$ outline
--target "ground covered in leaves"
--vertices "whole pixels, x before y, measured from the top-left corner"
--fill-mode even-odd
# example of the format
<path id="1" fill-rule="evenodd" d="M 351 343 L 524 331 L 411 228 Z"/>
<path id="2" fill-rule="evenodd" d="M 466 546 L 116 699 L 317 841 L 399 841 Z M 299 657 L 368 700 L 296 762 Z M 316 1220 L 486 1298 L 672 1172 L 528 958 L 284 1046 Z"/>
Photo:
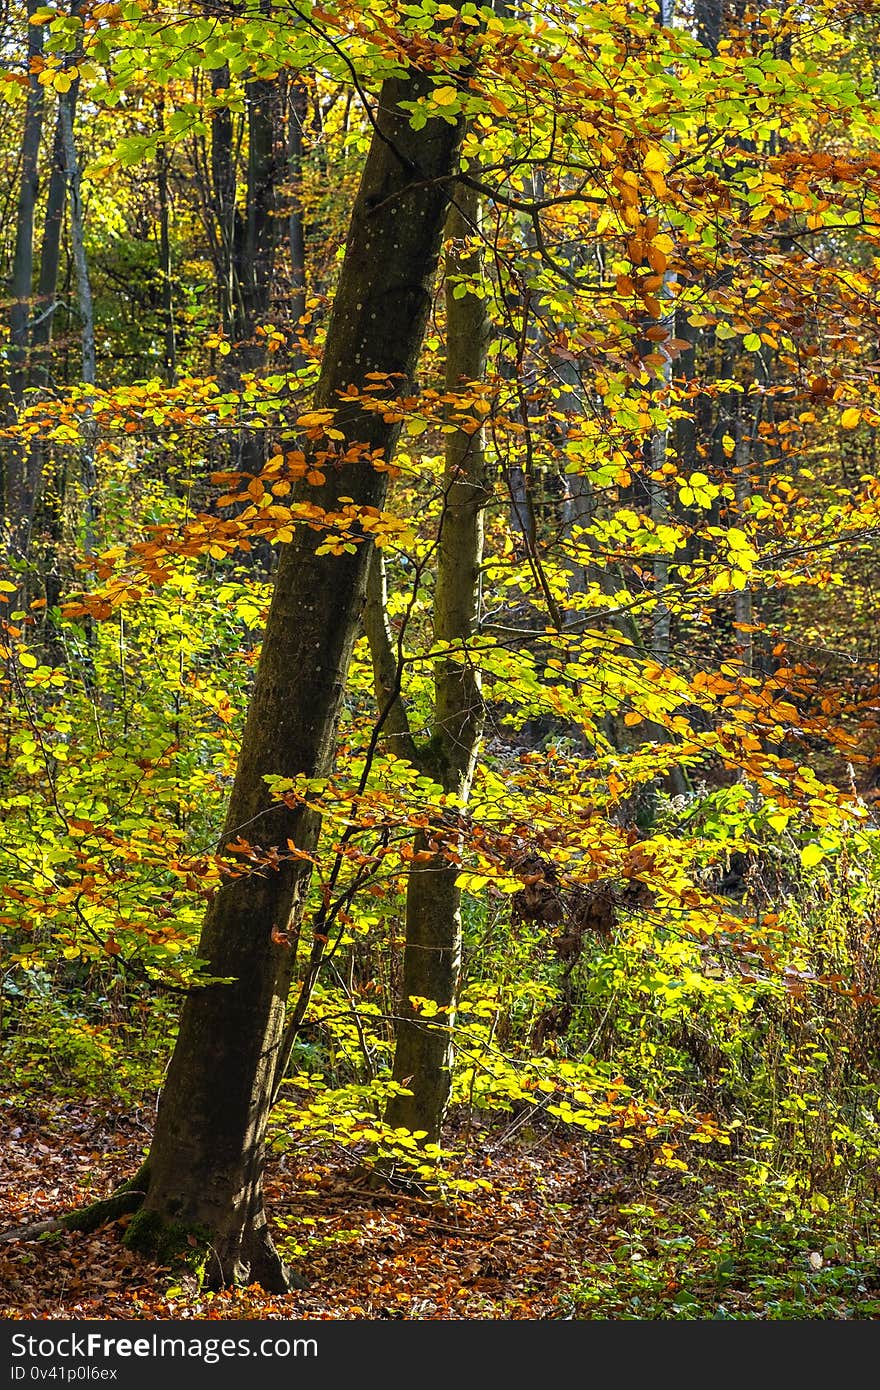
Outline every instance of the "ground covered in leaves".
<path id="1" fill-rule="evenodd" d="M 267 1176 L 267 1197 L 276 1240 L 309 1286 L 284 1297 L 268 1295 L 257 1286 L 212 1294 L 181 1289 L 173 1273 L 129 1254 L 120 1241 L 123 1219 L 93 1234 L 51 1232 L 36 1240 L 0 1240 L 0 1317 L 7 1319 L 263 1319 L 880 1318 L 880 1280 L 870 1231 L 836 1243 L 833 1234 L 776 1217 L 761 1221 L 731 1210 L 731 1197 L 712 1176 L 658 1170 L 649 1157 L 562 1130 L 500 1123 L 468 1136 L 461 1174 L 491 1181 L 491 1190 L 429 1198 L 392 1191 L 372 1192 L 348 1154 L 305 1165 L 275 1155 Z M 149 1142 L 153 1113 L 80 1101 L 22 1103 L 19 1097 L 0 1103 L 0 1233 L 57 1215 L 104 1196 L 135 1169 Z"/>

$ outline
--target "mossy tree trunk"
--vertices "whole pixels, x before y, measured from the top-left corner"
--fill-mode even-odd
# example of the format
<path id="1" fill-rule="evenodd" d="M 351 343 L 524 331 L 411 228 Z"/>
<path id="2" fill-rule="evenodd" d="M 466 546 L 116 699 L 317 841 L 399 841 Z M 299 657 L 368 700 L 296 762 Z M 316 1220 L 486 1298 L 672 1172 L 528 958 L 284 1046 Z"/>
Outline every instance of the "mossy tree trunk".
<path id="1" fill-rule="evenodd" d="M 270 1240 L 263 1206 L 262 1167 L 264 1140 L 294 954 L 279 938 L 296 925 L 306 884 L 302 860 L 287 858 L 278 867 L 227 881 L 208 908 L 198 951 L 210 975 L 230 979 L 192 992 L 186 1002 L 160 1105 L 149 1160 L 147 1193 L 126 1234 L 131 1247 L 157 1251 L 165 1234 L 191 1230 L 210 1253 L 207 1275 L 213 1283 L 250 1280 L 281 1290 L 289 1277 Z M 403 104 L 423 98 L 432 85 L 427 73 L 386 80 L 377 107 L 377 123 L 354 207 L 315 400 L 316 408 L 337 408 L 341 391 L 375 371 L 413 378 L 429 309 L 449 195 L 462 134 L 461 126 L 436 117 L 416 134 Z M 322 535 L 304 526 L 282 551 L 222 843 L 242 837 L 259 850 L 313 849 L 319 829 L 315 818 L 271 800 L 265 776 L 323 775 L 332 763 L 336 725 L 369 562 L 367 542 L 339 557 L 317 554 Z M 308 500 L 330 510 L 344 494 L 359 506 L 382 506 L 388 476 L 365 461 L 341 463 L 347 442 L 361 442 L 391 458 L 399 426 L 351 401 L 337 411 L 336 425 L 345 435 L 338 468 L 326 468 L 326 483 L 308 490 Z"/>
<path id="2" fill-rule="evenodd" d="M 483 545 L 483 515 L 487 497 L 483 429 L 459 430 L 446 435 L 443 506 L 437 549 L 434 631 L 436 642 L 449 644 L 450 655 L 436 661 L 433 736 L 423 758 L 426 769 L 446 790 L 467 801 L 483 724 L 483 708 L 479 672 L 466 650 L 478 620 L 480 569 Z M 391 1125 L 425 1132 L 428 1143 L 438 1141 L 451 1087 L 453 1053 L 452 1040 L 461 961 L 461 899 L 457 867 L 441 853 L 419 858 L 428 848 L 429 835 L 419 834 L 415 846 L 417 856 L 408 878 L 402 992 L 396 1033 L 393 1078 L 409 1092 L 394 1095 L 387 1106 L 386 1119 Z M 479 229 L 479 198 L 472 190 L 459 186 L 446 230 L 451 240 L 446 266 L 447 355 L 446 392 L 457 392 L 484 376 L 490 329 L 485 301 L 480 292 L 482 257 L 473 237 Z M 440 1010 L 432 1022 L 422 1019 L 410 1001 L 414 997 L 432 999 Z M 456 298 L 456 286 L 470 285 L 466 293 Z"/>

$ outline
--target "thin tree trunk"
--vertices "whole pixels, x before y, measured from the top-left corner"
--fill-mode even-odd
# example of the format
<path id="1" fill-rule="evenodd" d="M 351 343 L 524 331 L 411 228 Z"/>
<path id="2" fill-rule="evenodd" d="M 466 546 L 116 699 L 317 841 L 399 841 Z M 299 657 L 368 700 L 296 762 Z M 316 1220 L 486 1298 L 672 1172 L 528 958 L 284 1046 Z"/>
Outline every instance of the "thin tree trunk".
<path id="1" fill-rule="evenodd" d="M 174 286 L 170 236 L 170 213 L 168 180 L 169 158 L 166 146 L 160 145 L 157 152 L 156 172 L 159 207 L 159 234 L 160 266 L 162 278 L 163 334 L 163 365 L 167 384 L 174 385 L 177 375 L 177 352 L 174 304 Z M 164 130 L 164 102 L 160 100 L 158 107 L 158 119 L 160 130 Z"/>
<path id="2" fill-rule="evenodd" d="M 694 13 L 696 25 L 696 35 L 699 42 L 705 46 L 713 57 L 717 55 L 723 24 L 723 17 L 724 5 L 723 0 L 695 0 Z"/>
<path id="3" fill-rule="evenodd" d="M 672 628 L 668 597 L 670 561 L 658 542 L 657 554 L 653 564 L 653 603 L 651 617 L 650 652 L 656 663 L 664 667 L 668 665 L 671 654 Z M 669 426 L 653 430 L 645 441 L 643 452 L 647 475 L 647 485 L 651 518 L 658 532 L 668 524 L 670 516 L 668 485 L 663 471 L 669 445 Z M 663 363 L 652 370 L 652 390 L 660 396 L 662 403 L 668 410 L 672 380 L 672 359 L 662 346 L 651 344 L 651 351 L 662 355 Z M 657 321 L 666 328 L 670 338 L 675 334 L 675 313 L 672 288 L 672 273 L 666 269 L 659 292 L 660 303 L 667 307 L 667 313 Z M 668 790 L 677 795 L 683 794 L 689 786 L 682 767 L 672 766 L 665 779 Z M 659 25 L 667 27 L 673 23 L 673 0 L 658 0 L 656 17 Z M 647 724 L 646 729 L 657 743 L 667 744 L 675 740 L 661 724 Z"/>
<path id="4" fill-rule="evenodd" d="M 212 167 L 220 237 L 225 327 L 232 340 L 232 350 L 223 360 L 221 379 L 229 389 L 240 389 L 243 374 L 260 370 L 266 360 L 266 340 L 255 331 L 266 322 L 269 313 L 280 224 L 278 213 L 278 185 L 284 168 L 276 147 L 281 131 L 281 79 L 257 79 L 245 82 L 247 138 L 244 210 L 236 207 L 236 185 L 232 122 L 228 113 L 217 113 L 213 124 Z M 243 428 L 233 442 L 231 466 L 237 471 L 256 472 L 263 466 L 264 432 Z M 271 570 L 277 557 L 273 548 L 259 541 L 251 547 L 250 560 Z M 229 75 L 225 72 L 222 85 L 228 85 Z"/>
<path id="5" fill-rule="evenodd" d="M 21 152 L 21 176 L 16 217 L 16 227 L 10 290 L 11 303 L 9 337 L 8 417 L 13 423 L 23 402 L 27 381 L 34 261 L 34 227 L 38 185 L 38 164 L 44 113 L 44 89 L 37 79 L 43 51 L 43 26 L 28 22 L 29 78 Z M 19 556 L 27 555 L 37 491 L 28 470 L 28 449 L 17 440 L 10 445 L 6 457 L 5 502 L 13 549 Z M 28 0 L 27 13 L 28 21 L 40 7 L 39 0 Z"/>
<path id="6" fill-rule="evenodd" d="M 51 170 L 44 221 L 37 290 L 36 313 L 31 336 L 31 385 L 44 390 L 49 381 L 51 356 L 50 347 L 57 304 L 56 299 L 67 183 L 65 168 L 63 124 L 59 107 L 54 136 Z M 78 82 L 74 82 L 67 95 L 71 106 L 71 112 L 75 113 Z"/>
<path id="7" fill-rule="evenodd" d="M 236 163 L 234 149 L 232 117 L 229 109 L 221 106 L 214 111 L 211 118 L 211 189 L 214 214 L 218 231 L 219 263 L 217 269 L 221 319 L 226 332 L 234 338 L 237 320 L 236 307 L 238 295 L 235 270 L 236 218 Z M 212 95 L 216 97 L 228 88 L 230 79 L 228 67 L 211 70 Z"/>
<path id="8" fill-rule="evenodd" d="M 193 991 L 186 1002 L 159 1109 L 149 1161 L 148 1192 L 125 1237 L 132 1247 L 157 1252 L 171 1244 L 187 1255 L 186 1235 L 195 1231 L 213 1282 L 252 1279 L 274 1290 L 286 1286 L 287 1274 L 269 1236 L 262 1202 L 263 1143 L 294 955 L 279 938 L 299 917 L 307 880 L 302 859 L 287 857 L 279 866 L 226 881 L 208 909 L 197 954 L 219 982 Z M 363 443 L 387 460 L 392 456 L 400 425 L 361 408 L 355 399 L 340 407 L 339 393 L 371 372 L 396 373 L 411 382 L 427 318 L 450 186 L 462 135 L 461 125 L 435 118 L 419 133 L 412 131 L 404 104 L 421 99 L 432 85 L 426 74 L 386 80 L 380 95 L 373 137 L 353 212 L 316 395 L 315 407 L 333 410 L 347 441 Z M 221 843 L 226 847 L 241 834 L 259 850 L 312 849 L 319 831 L 315 817 L 272 800 L 266 776 L 322 775 L 332 763 L 336 725 L 369 562 L 368 541 L 340 557 L 317 554 L 323 535 L 303 526 L 281 553 L 256 681 Z M 365 460 L 327 469 L 327 482 L 308 491 L 309 501 L 332 510 L 344 494 L 358 506 L 382 506 L 388 476 Z"/>
<path id="9" fill-rule="evenodd" d="M 300 187 L 303 165 L 303 127 L 308 108 L 307 94 L 301 82 L 294 80 L 291 84 L 288 99 L 288 177 L 292 185 L 288 219 L 288 234 L 291 286 L 291 315 L 294 329 L 298 329 L 306 310 L 305 230 Z"/>
<path id="10" fill-rule="evenodd" d="M 278 80 L 259 79 L 246 83 L 248 129 L 247 196 L 241 270 L 243 309 L 242 336 L 252 341 L 256 327 L 268 312 L 271 294 L 278 226 L 277 207 L 277 189 L 281 168 L 275 152 L 276 129 L 280 124 L 280 92 Z M 263 348 L 251 343 L 249 354 L 255 366 L 265 354 Z"/>
<path id="11" fill-rule="evenodd" d="M 408 877 L 402 990 L 392 1078 L 407 1090 L 390 1098 L 386 1117 L 391 1126 L 426 1132 L 427 1143 L 438 1141 L 450 1093 L 453 1056 L 452 1042 L 461 960 L 461 900 L 457 867 L 441 853 L 420 861 L 418 855 L 428 848 L 429 834 L 420 834 L 416 841 L 416 859 Z M 466 645 L 475 632 L 479 603 L 479 577 L 483 546 L 483 512 L 487 498 L 483 429 L 468 432 L 459 430 L 446 436 L 444 503 L 438 540 L 434 624 L 435 640 L 450 644 L 457 656 L 440 656 L 435 665 L 435 713 L 428 768 L 446 792 L 454 792 L 466 805 L 483 724 L 483 706 L 479 672 L 469 659 Z M 446 228 L 452 240 L 447 260 L 446 306 L 447 322 L 446 392 L 453 393 L 484 376 L 490 329 L 484 298 L 470 291 L 460 298 L 454 297 L 455 276 L 480 277 L 480 249 L 459 249 L 479 224 L 479 198 L 472 190 L 460 188 Z M 422 1020 L 412 997 L 434 1000 L 441 1012 L 433 1024 Z"/>
<path id="12" fill-rule="evenodd" d="M 677 420 L 675 428 L 675 452 L 679 473 L 689 474 L 697 469 L 698 426 L 696 414 L 697 406 L 695 398 L 689 394 L 687 402 L 687 412 Z M 688 343 L 687 347 L 681 349 L 678 359 L 677 383 L 684 391 L 690 388 L 695 379 L 698 329 L 690 324 L 686 311 L 677 311 L 675 317 L 675 336 L 679 341 Z"/>
<path id="13" fill-rule="evenodd" d="M 59 111 L 64 151 L 70 213 L 70 241 L 76 281 L 78 305 L 81 323 L 82 361 L 82 380 L 85 386 L 94 386 L 96 381 L 96 350 L 93 300 L 85 244 L 79 163 L 75 143 L 73 121 L 73 105 L 67 98 L 68 94 L 60 98 Z M 83 493 L 83 548 L 86 555 L 92 555 L 95 549 L 96 493 L 96 428 L 92 409 L 90 404 L 82 421 L 82 444 L 80 454 L 80 474 Z"/>
<path id="14" fill-rule="evenodd" d="M 67 185 L 62 118 L 59 108 L 53 142 L 52 162 L 43 230 L 37 293 L 37 315 L 33 323 L 31 341 L 31 384 L 35 398 L 47 391 L 51 378 L 53 326 L 58 305 L 57 290 Z M 45 587 L 47 617 L 52 614 L 61 597 L 61 566 L 59 556 L 64 501 L 63 470 L 59 469 L 54 485 L 46 478 L 47 451 L 45 442 L 37 435 L 29 444 L 27 468 L 36 503 L 36 514 L 45 539 L 39 561 Z M 46 633 L 53 662 L 62 662 L 65 653 L 51 625 Z M 73 114 L 76 108 L 78 80 L 72 84 L 67 95 Z"/>
<path id="15" fill-rule="evenodd" d="M 751 465 L 752 421 L 748 419 L 748 402 L 744 396 L 738 396 L 736 410 L 734 464 L 734 482 L 739 522 L 746 515 L 752 492 Z M 753 618 L 753 599 L 750 582 L 742 589 L 736 590 L 734 601 L 735 638 L 741 675 L 745 677 L 751 677 L 753 662 L 753 637 L 751 629 Z"/>

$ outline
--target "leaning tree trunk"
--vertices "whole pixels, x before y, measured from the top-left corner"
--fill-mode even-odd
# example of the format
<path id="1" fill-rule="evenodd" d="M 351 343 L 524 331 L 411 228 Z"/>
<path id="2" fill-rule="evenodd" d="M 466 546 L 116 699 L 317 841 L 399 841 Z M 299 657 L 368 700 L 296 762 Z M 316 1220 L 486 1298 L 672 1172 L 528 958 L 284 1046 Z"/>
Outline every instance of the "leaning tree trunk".
<path id="1" fill-rule="evenodd" d="M 283 858 L 280 867 L 227 880 L 208 909 L 197 953 L 218 983 L 195 990 L 187 998 L 160 1105 L 151 1150 L 130 1205 L 141 1204 L 125 1236 L 132 1248 L 169 1254 L 169 1245 L 185 1251 L 194 1231 L 211 1283 L 257 1280 L 268 1288 L 283 1289 L 289 1276 L 270 1241 L 263 1204 L 262 1153 L 285 1006 L 294 962 L 281 937 L 297 920 L 306 884 L 302 859 Z M 354 207 L 317 390 L 316 407 L 339 408 L 339 393 L 374 371 L 412 379 L 427 319 L 449 193 L 462 133 L 460 124 L 433 118 L 419 134 L 411 130 L 406 104 L 423 98 L 432 84 L 425 73 L 385 81 L 377 107 L 377 126 Z M 323 536 L 304 526 L 282 551 L 222 844 L 243 836 L 260 851 L 314 848 L 318 828 L 315 818 L 273 801 L 265 776 L 322 775 L 331 765 L 337 719 L 370 556 L 366 542 L 340 558 L 316 553 Z M 339 468 L 327 468 L 325 484 L 308 492 L 309 501 L 333 510 L 342 494 L 362 506 L 382 506 L 388 477 L 368 461 L 341 463 L 346 443 L 339 444 Z M 359 442 L 390 459 L 400 427 L 352 400 L 335 414 L 347 442 Z"/>
<path id="2" fill-rule="evenodd" d="M 421 861 L 417 854 L 408 879 L 402 992 L 396 1036 L 393 1077 L 405 1089 L 391 1098 L 385 1116 L 391 1126 L 426 1132 L 426 1142 L 437 1142 L 450 1093 L 453 1055 L 452 1040 L 461 961 L 461 897 L 457 868 L 441 852 Z M 479 602 L 479 579 L 483 540 L 483 511 L 487 500 L 483 429 L 458 430 L 446 436 L 443 508 L 438 539 L 434 632 L 437 643 L 448 643 L 455 655 L 439 658 L 435 666 L 435 710 L 429 769 L 445 790 L 467 801 L 483 722 L 483 703 L 478 670 L 469 659 L 465 646 L 474 633 Z M 479 199 L 470 189 L 460 187 L 447 227 L 452 241 L 447 263 L 446 300 L 447 324 L 446 391 L 451 394 L 482 378 L 485 370 L 490 325 L 483 297 L 471 291 L 456 299 L 454 291 L 460 277 L 480 278 L 480 249 L 461 250 L 461 243 L 478 229 Z M 422 1020 L 412 997 L 432 999 L 441 1010 L 435 1021 Z M 426 850 L 430 836 L 422 832 L 414 845 L 418 853 Z"/>

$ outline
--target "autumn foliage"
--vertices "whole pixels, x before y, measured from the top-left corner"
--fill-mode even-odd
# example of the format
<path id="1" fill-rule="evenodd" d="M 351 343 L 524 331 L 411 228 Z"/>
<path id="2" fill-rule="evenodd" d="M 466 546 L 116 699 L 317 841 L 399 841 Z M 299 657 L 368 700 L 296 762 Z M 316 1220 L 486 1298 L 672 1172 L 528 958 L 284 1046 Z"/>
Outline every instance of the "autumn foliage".
<path id="1" fill-rule="evenodd" d="M 0 994 L 14 1180 L 6 1225 L 17 1226 L 100 1197 L 141 1162 L 185 994 L 224 987 L 199 954 L 199 927 L 218 891 L 305 865 L 297 911 L 271 930 L 293 980 L 269 1136 L 269 1204 L 278 1248 L 313 1284 L 300 1315 L 359 1317 L 872 1317 L 879 1307 L 866 1271 L 876 1222 L 880 1024 L 877 589 L 880 228 L 876 14 L 862 3 L 779 7 L 595 3 L 516 7 L 413 3 L 90 3 L 13 6 L 0 81 L 3 188 L 18 212 L 0 231 L 7 281 L 1 438 L 5 542 L 0 577 Z M 478 211 L 449 224 L 416 373 L 371 371 L 315 404 L 324 345 L 382 82 L 426 73 L 407 115 L 416 134 L 442 121 L 466 130 L 450 198 Z M 221 836 L 280 554 L 305 534 L 340 563 L 364 552 L 383 577 L 362 610 L 328 774 L 265 777 L 270 799 L 320 830 L 267 847 L 247 823 Z M 256 1291 L 202 1295 L 120 1251 L 104 1292 L 81 1286 L 69 1316 L 276 1316 L 280 1306 Z M 454 1002 L 402 994 L 412 876 L 453 867 L 462 959 Z M 440 1138 L 393 1122 L 401 1016 L 449 1037 L 452 1093 Z M 450 464 L 450 441 L 481 456 L 472 622 L 444 638 L 442 552 L 464 463 Z M 126 1150 L 125 1166 L 101 1159 L 99 1192 L 77 1147 L 77 1178 L 46 1187 L 23 1144 L 60 1144 L 64 1118 Z M 451 777 L 438 694 L 451 671 L 478 694 L 471 761 Z M 489 337 L 480 379 L 447 380 L 456 308 L 479 305 Z M 376 1288 L 356 1298 L 352 1265 L 369 1226 Z M 379 505 L 360 505 L 345 489 L 372 469 L 383 478 Z M 352 436 L 351 419 L 387 425 L 393 451 Z M 7 1317 L 23 1299 L 19 1255 L 3 1247 L 11 1281 Z M 78 165 L 51 127 L 68 113 Z M 75 1235 L 53 1257 L 79 1270 Z M 54 196 L 62 254 L 51 277 Z M 450 1267 L 427 1268 L 437 1232 Z M 70 212 L 82 182 L 83 239 Z"/>

